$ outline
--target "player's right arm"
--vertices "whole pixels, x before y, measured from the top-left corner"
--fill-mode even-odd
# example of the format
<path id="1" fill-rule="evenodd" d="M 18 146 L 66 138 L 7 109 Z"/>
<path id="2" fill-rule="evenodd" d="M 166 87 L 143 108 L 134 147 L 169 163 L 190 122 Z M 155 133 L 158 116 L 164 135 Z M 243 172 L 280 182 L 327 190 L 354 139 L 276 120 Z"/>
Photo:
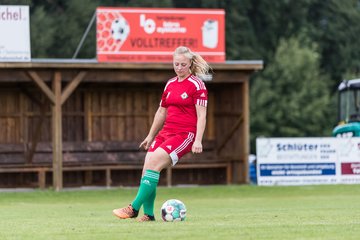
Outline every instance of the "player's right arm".
<path id="1" fill-rule="evenodd" d="M 167 112 L 167 109 L 161 106 L 160 105 L 154 117 L 153 123 L 147 136 L 144 140 L 140 145 L 139 148 L 144 147 L 145 150 L 147 150 L 150 146 L 156 135 L 162 127 L 165 121 L 166 116 Z"/>

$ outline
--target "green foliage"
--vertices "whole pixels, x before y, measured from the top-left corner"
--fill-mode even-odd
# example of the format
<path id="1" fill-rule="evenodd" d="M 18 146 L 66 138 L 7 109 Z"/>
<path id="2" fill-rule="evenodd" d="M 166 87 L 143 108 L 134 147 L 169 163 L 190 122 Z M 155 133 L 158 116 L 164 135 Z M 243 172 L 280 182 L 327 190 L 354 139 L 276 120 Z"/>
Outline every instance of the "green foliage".
<path id="1" fill-rule="evenodd" d="M 251 94 L 251 129 L 252 139 L 260 135 L 271 136 L 329 136 L 332 128 L 336 121 L 336 89 L 339 82 L 344 79 L 360 77 L 360 23 L 360 5 L 358 0 L 303 0 L 299 1 L 291 0 L 196 0 L 190 1 L 174 0 L 48 0 L 0 0 L 0 4 L 21 4 L 30 6 L 31 18 L 31 49 L 33 58 L 72 58 L 97 6 L 130 7 L 220 8 L 226 11 L 226 55 L 228 60 L 241 60 L 262 59 L 266 64 L 264 70 L 253 75 Z M 96 54 L 96 29 L 94 23 L 79 53 L 77 58 L 94 58 Z"/>
<path id="2" fill-rule="evenodd" d="M 133 1 L 129 1 L 127 5 L 129 7 L 157 7 L 161 8 L 172 7 L 172 1 L 170 0 L 159 0 L 155 1 L 151 0 L 131 0 Z"/>
<path id="3" fill-rule="evenodd" d="M 42 6 L 35 9 L 31 17 L 30 27 L 31 31 L 30 35 L 31 39 L 31 43 L 32 57 L 43 58 L 49 57 L 49 53 L 51 53 L 52 49 L 52 45 L 56 38 L 55 33 L 56 35 L 56 28 L 52 27 L 55 25 L 55 19 L 48 15 L 45 10 L 43 6 Z"/>
<path id="4" fill-rule="evenodd" d="M 312 32 L 310 35 L 315 41 L 317 41 L 320 48 L 321 57 L 321 67 L 327 72 L 328 72 L 333 80 L 332 87 L 334 89 L 336 88 L 338 83 L 348 74 L 360 76 L 360 48 L 358 47 L 360 44 L 360 24 L 360 5 L 358 0 L 346 0 L 344 1 L 330 0 L 325 1 L 316 1 L 309 7 L 309 19 L 311 22 L 313 27 L 311 28 Z"/>
<path id="5" fill-rule="evenodd" d="M 53 53 L 55 57 L 62 58 L 71 58 L 75 51 L 77 46 L 78 45 L 85 30 L 87 25 L 95 12 L 96 4 L 90 1 L 84 5 L 82 1 L 65 1 L 61 9 L 55 15 L 57 20 L 56 21 L 59 26 L 59 31 L 57 31 L 55 36 L 56 40 L 53 44 Z M 89 52 L 90 57 L 95 57 L 96 55 L 94 48 L 92 54 Z M 95 40 L 93 43 L 95 44 Z"/>
<path id="6" fill-rule="evenodd" d="M 72 58 L 83 36 L 88 25 L 89 25 L 97 7 L 101 6 L 124 7 L 172 7 L 172 2 L 168 0 L 151 1 L 127 0 L 87 0 L 75 1 L 71 0 L 47 1 L 33 1 L 31 9 L 31 36 L 32 58 Z M 86 37 L 79 53 L 78 58 L 96 58 L 96 21 L 91 26 L 90 31 Z"/>
<path id="7" fill-rule="evenodd" d="M 293 37 L 293 38 L 281 40 L 272 62 L 267 65 L 264 71 L 255 78 L 251 93 L 251 132 L 253 140 L 257 137 L 261 135 L 269 137 L 298 137 L 321 136 L 330 136 L 331 130 L 331 123 L 335 121 L 336 117 L 334 113 L 330 108 L 331 104 L 330 93 L 328 85 L 329 81 L 328 77 L 320 72 L 319 67 L 320 55 L 316 52 L 317 48 L 315 44 Z"/>
<path id="8" fill-rule="evenodd" d="M 243 29 L 241 36 L 242 42 L 235 43 L 238 49 L 243 50 L 246 46 L 250 46 L 255 55 L 248 57 L 251 59 L 262 59 L 266 62 L 271 62 L 275 51 L 279 43 L 280 39 L 290 37 L 297 34 L 301 29 L 306 28 L 308 24 L 307 19 L 307 12 L 311 0 L 296 1 L 282 0 L 273 1 L 259 0 L 247 0 L 239 2 L 237 7 L 233 8 L 231 7 L 233 12 L 239 11 L 242 21 L 234 22 L 229 21 L 229 24 L 234 25 L 229 29 Z M 243 59 L 243 54 L 240 52 L 236 59 Z"/>
<path id="9" fill-rule="evenodd" d="M 263 56 L 261 56 L 258 46 L 258 40 L 252 24 L 251 20 L 248 15 L 251 8 L 251 0 L 245 1 L 235 1 L 229 0 L 225 6 L 223 6 L 226 12 L 226 53 L 227 59 L 233 60 L 246 59 L 263 59 Z"/>
<path id="10" fill-rule="evenodd" d="M 32 1 L 30 0 L 0 0 L 0 5 L 28 5 L 30 6 Z"/>

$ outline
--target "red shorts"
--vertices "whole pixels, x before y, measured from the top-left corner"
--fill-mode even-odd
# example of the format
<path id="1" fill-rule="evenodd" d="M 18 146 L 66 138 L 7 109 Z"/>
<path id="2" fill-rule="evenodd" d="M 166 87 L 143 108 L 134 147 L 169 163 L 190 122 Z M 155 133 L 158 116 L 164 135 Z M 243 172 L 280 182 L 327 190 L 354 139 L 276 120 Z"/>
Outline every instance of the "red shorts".
<path id="1" fill-rule="evenodd" d="M 190 152 L 194 141 L 195 134 L 191 132 L 188 132 L 174 133 L 163 130 L 161 130 L 152 143 L 148 151 L 149 152 L 153 152 L 159 147 L 163 149 L 169 154 L 172 161 L 173 166 L 177 163 L 179 159 L 187 153 Z"/>

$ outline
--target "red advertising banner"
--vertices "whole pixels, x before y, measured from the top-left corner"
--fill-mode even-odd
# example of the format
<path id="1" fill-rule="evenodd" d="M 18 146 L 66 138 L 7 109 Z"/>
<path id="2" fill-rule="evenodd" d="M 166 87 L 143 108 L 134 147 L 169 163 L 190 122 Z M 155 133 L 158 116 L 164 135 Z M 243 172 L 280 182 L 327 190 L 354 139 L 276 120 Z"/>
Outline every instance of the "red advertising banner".
<path id="1" fill-rule="evenodd" d="M 173 52 L 177 46 L 187 46 L 193 51 L 198 53 L 206 60 L 210 62 L 225 62 L 225 11 L 222 9 L 182 9 L 160 8 L 121 8 L 99 7 L 97 10 L 97 58 L 99 62 L 171 62 Z"/>
<path id="2" fill-rule="evenodd" d="M 348 162 L 346 163 L 341 163 L 341 170 L 342 174 L 347 175 L 360 175 L 360 162 Z"/>

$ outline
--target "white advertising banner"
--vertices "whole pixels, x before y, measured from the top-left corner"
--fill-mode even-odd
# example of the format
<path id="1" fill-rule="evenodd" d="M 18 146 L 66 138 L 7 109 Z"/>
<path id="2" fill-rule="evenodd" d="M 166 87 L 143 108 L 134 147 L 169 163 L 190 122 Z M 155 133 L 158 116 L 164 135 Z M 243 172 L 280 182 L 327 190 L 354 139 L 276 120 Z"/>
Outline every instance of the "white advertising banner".
<path id="1" fill-rule="evenodd" d="M 0 62 L 26 62 L 31 60 L 30 41 L 29 9 L 29 6 L 18 6 L 12 5 L 10 6 L 0 5 L 0 31 L 1 35 L 0 40 Z"/>
<path id="2" fill-rule="evenodd" d="M 339 148 L 338 153 L 339 151 L 339 160 L 341 167 L 341 172 L 339 173 L 341 177 L 340 179 L 340 183 L 350 183 L 348 184 L 356 183 L 360 183 L 360 138 L 350 138 L 348 139 L 343 139 L 339 145 L 338 148 Z"/>
<path id="3" fill-rule="evenodd" d="M 355 183 L 360 183 L 360 138 L 335 138 L 330 137 L 326 138 L 258 138 L 256 142 L 257 154 L 257 179 L 258 185 L 297 185 L 320 184 Z"/>

